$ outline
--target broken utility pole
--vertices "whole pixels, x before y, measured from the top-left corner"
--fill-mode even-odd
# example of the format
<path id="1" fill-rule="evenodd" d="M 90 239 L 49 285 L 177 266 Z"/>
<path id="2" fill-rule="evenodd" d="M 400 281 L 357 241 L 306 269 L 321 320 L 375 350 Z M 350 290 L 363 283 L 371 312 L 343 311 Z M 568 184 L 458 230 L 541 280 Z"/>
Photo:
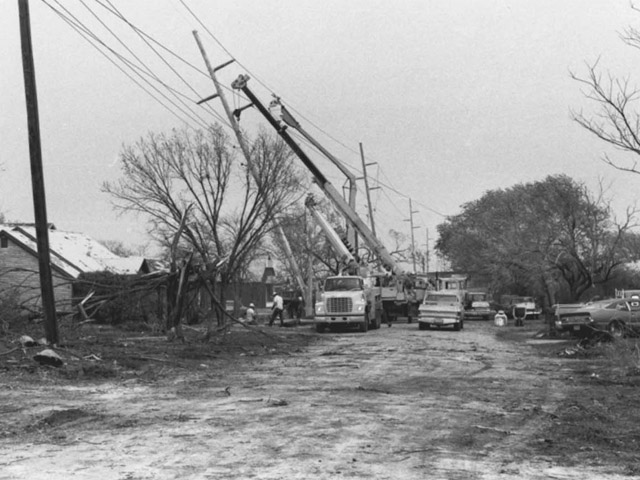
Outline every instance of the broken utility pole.
<path id="1" fill-rule="evenodd" d="M 44 317 L 45 334 L 48 342 L 53 345 L 58 344 L 58 330 L 51 272 L 47 217 L 40 137 L 37 95 L 31 36 L 28 0 L 18 0 L 24 77 L 27 112 L 29 145 L 34 209 L 42 304 Z"/>
<path id="2" fill-rule="evenodd" d="M 260 175 L 251 157 L 251 153 L 239 126 L 238 121 L 241 111 L 253 105 L 250 104 L 237 110 L 232 111 L 227 101 L 222 88 L 216 77 L 216 71 L 223 68 L 235 61 L 231 60 L 215 68 L 212 67 L 199 37 L 198 32 L 195 30 L 192 32 L 197 43 L 206 66 L 216 89 L 216 94 L 210 96 L 198 103 L 219 97 L 223 107 L 235 134 L 250 171 L 257 184 L 260 180 Z M 276 231 L 282 243 L 288 261 L 302 295 L 305 296 L 306 287 L 299 267 L 291 249 L 288 239 L 278 219 L 274 219 Z"/>

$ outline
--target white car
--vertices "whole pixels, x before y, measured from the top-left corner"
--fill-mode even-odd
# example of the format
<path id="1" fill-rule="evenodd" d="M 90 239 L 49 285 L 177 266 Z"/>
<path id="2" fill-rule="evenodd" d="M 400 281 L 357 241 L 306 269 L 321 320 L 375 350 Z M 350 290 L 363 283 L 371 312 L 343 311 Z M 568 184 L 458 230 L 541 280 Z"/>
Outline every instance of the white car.
<path id="1" fill-rule="evenodd" d="M 419 308 L 418 324 L 421 331 L 433 327 L 452 327 L 456 332 L 464 328 L 464 316 L 463 293 L 457 290 L 442 290 L 440 291 L 430 291 L 426 293 L 423 301 Z"/>

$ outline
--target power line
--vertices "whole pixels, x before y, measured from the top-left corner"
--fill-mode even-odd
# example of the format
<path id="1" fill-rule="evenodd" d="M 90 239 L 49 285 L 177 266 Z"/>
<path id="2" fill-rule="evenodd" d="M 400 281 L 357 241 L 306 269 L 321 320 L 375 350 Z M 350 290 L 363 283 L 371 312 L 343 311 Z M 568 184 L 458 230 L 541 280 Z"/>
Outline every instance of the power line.
<path id="1" fill-rule="evenodd" d="M 206 73 L 198 69 L 180 56 L 176 54 L 144 32 L 133 24 L 114 6 L 110 0 L 107 0 L 111 8 L 108 7 L 99 0 L 97 0 L 98 4 L 100 5 L 113 15 L 114 15 L 129 26 L 138 36 L 156 55 L 195 95 L 199 97 L 201 96 L 195 89 L 164 57 L 158 50 L 151 45 L 150 41 L 152 41 L 168 52 L 175 56 L 175 57 L 202 74 L 206 75 Z M 222 123 L 230 126 L 227 120 L 213 109 L 209 104 L 205 104 L 205 107 Z"/>
<path id="2" fill-rule="evenodd" d="M 46 0 L 42 0 L 45 5 L 46 5 L 72 28 L 94 48 L 147 94 L 173 115 L 180 121 L 192 128 L 193 128 L 189 121 L 182 117 L 151 92 L 120 65 L 111 58 L 93 42 L 90 38 L 93 35 L 88 31 L 83 31 L 81 27 L 73 22 L 70 18 L 66 16 L 52 5 Z M 95 42 L 100 43 L 98 39 L 94 39 Z M 144 81 L 148 84 L 150 82 Z"/>
<path id="3" fill-rule="evenodd" d="M 180 92 L 169 86 L 166 82 L 162 81 L 144 61 L 114 32 L 83 0 L 80 0 L 82 4 L 106 30 L 122 45 L 143 68 L 150 77 L 163 86 L 195 117 L 206 126 L 207 122 L 186 103 L 178 97 L 183 97 L 188 98 Z M 111 49 L 110 50 L 115 53 L 115 50 Z M 189 100 L 193 103 L 196 101 Z M 59 4 L 58 0 L 55 1 Z"/>

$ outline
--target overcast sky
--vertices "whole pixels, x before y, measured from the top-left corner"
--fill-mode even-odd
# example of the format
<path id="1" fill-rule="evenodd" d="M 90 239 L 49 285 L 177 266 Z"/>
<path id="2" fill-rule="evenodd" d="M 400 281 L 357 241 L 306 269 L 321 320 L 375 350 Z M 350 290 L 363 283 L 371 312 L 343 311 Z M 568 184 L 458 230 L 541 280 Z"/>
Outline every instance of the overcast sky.
<path id="1" fill-rule="evenodd" d="M 599 60 L 602 68 L 620 76 L 636 74 L 640 53 L 623 44 L 618 35 L 629 26 L 640 26 L 640 17 L 625 0 L 509 0 L 400 0 L 300 1 L 111 0 L 112 6 L 153 39 L 199 69 L 205 68 L 191 31 L 198 30 L 214 66 L 234 57 L 239 63 L 225 69 L 219 77 L 226 86 L 241 73 L 250 73 L 250 88 L 266 103 L 273 91 L 300 115 L 298 119 L 327 149 L 359 171 L 358 142 L 362 142 L 368 161 L 377 162 L 368 173 L 384 187 L 374 191 L 376 229 L 381 233 L 393 228 L 409 234 L 409 197 L 413 201 L 416 243 L 423 248 L 427 227 L 433 241 L 437 224 L 489 190 L 542 179 L 549 174 L 565 173 L 595 189 L 600 178 L 610 185 L 617 211 L 635 202 L 640 177 L 616 171 L 599 160 L 605 151 L 620 159 L 623 153 L 608 149 L 570 119 L 570 109 L 591 108 L 568 72 L 585 73 L 585 63 Z M 144 223 L 134 217 L 116 217 L 107 195 L 100 192 L 102 182 L 119 178 L 118 155 L 122 148 L 149 132 L 165 132 L 185 126 L 185 116 L 153 99 L 75 31 L 43 1 L 30 1 L 49 220 L 62 230 L 79 231 L 98 239 L 120 240 L 129 245 L 145 244 Z M 0 140 L 0 209 L 10 220 L 33 221 L 17 1 L 0 2 Z M 214 88 L 205 74 L 170 57 L 183 79 L 172 73 L 133 31 L 108 11 L 109 1 L 61 1 L 81 24 L 117 51 L 131 55 L 96 19 L 96 15 L 160 78 L 193 100 L 209 95 Z M 243 113 L 242 124 L 251 130 L 264 121 L 255 110 Z M 319 164 L 339 189 L 345 179 L 318 158 Z M 196 109 L 205 121 L 216 120 L 211 111 Z M 367 211 L 362 184 L 359 195 L 360 211 Z M 210 102 L 218 114 L 224 114 L 220 103 Z M 46 0 L 52 7 L 61 8 L 54 0 Z M 198 24 L 185 5 L 199 18 Z"/>

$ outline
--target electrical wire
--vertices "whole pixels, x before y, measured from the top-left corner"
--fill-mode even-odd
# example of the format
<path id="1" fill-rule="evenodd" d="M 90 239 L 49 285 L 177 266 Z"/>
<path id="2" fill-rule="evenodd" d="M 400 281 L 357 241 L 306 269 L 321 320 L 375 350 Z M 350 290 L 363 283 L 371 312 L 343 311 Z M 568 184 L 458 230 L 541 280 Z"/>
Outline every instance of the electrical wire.
<path id="1" fill-rule="evenodd" d="M 72 20 L 57 9 L 46 0 L 41 1 L 47 6 L 81 36 L 86 41 L 133 82 L 155 101 L 188 127 L 193 129 L 194 127 L 189 121 L 182 117 L 170 107 L 157 97 L 120 65 L 96 45 L 96 43 L 100 43 L 97 39 L 91 40 L 91 35 L 88 31 L 84 31 L 79 25 L 75 24 Z"/>
<path id="2" fill-rule="evenodd" d="M 81 3 L 94 17 L 118 42 L 119 44 L 123 46 L 142 67 L 140 70 L 145 71 L 151 78 L 164 87 L 172 94 L 177 101 L 183 105 L 185 109 L 189 111 L 193 116 L 199 120 L 201 125 L 207 125 L 207 121 L 192 109 L 190 105 L 180 98 L 181 97 L 189 98 L 185 96 L 185 95 L 171 87 L 165 82 L 160 79 L 153 71 L 119 36 L 88 6 L 84 0 L 81 0 Z M 190 99 L 191 104 L 195 104 L 196 102 Z M 131 65 L 135 65 L 132 61 Z M 58 0 L 55 1 L 59 4 Z M 111 50 L 115 52 L 112 48 Z"/>
<path id="3" fill-rule="evenodd" d="M 155 54 L 197 97 L 202 97 L 196 90 L 166 59 L 158 50 L 151 45 L 150 40 L 159 46 L 170 53 L 183 62 L 208 78 L 210 76 L 197 68 L 172 51 L 131 23 L 113 4 L 110 0 L 106 0 L 111 8 L 107 7 L 102 1 L 96 0 L 98 4 L 129 26 L 138 36 Z M 206 103 L 203 106 L 222 123 L 231 126 L 227 119 L 214 110 L 210 104 Z"/>

